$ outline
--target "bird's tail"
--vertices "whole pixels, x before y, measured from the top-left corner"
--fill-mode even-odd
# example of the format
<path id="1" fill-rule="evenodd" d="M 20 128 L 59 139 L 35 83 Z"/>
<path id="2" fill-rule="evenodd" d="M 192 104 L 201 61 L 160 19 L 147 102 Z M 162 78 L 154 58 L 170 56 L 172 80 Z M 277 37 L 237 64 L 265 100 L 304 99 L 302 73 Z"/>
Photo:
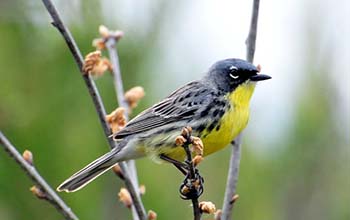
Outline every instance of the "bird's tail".
<path id="1" fill-rule="evenodd" d="M 76 173 L 74 174 L 66 180 L 59 186 L 58 185 L 57 191 L 61 191 L 72 192 L 76 191 L 82 188 L 93 180 L 107 171 L 117 163 L 120 162 L 119 154 L 118 156 L 119 149 L 114 148 L 109 152 L 105 154 L 89 164 L 85 167 Z"/>

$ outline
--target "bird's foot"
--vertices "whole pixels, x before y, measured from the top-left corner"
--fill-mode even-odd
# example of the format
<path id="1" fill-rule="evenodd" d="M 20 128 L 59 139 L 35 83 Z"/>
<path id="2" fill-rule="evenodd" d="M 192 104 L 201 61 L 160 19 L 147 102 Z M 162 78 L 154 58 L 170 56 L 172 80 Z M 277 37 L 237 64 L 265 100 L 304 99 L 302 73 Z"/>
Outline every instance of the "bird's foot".
<path id="1" fill-rule="evenodd" d="M 195 168 L 195 173 L 194 178 L 190 178 L 189 171 L 179 189 L 181 196 L 181 198 L 185 200 L 196 199 L 199 197 L 200 197 L 203 192 L 203 186 L 204 180 L 200 175 L 197 168 L 196 170 Z"/>

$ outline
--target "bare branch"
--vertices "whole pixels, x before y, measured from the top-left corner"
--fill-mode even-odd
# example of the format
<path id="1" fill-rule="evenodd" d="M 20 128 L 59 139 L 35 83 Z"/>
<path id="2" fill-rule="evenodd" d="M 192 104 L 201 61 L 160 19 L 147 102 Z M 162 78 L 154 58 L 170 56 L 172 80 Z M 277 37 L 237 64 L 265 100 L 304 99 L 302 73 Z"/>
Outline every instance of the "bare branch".
<path id="1" fill-rule="evenodd" d="M 124 93 L 123 84 L 120 67 L 118 54 L 117 51 L 116 46 L 117 40 L 113 37 L 109 37 L 106 42 L 106 47 L 109 53 L 110 58 L 112 66 L 112 72 L 114 85 L 118 102 L 119 107 L 123 107 L 126 111 L 125 111 L 124 115 L 127 121 L 129 117 L 128 113 L 130 112 L 130 108 L 124 97 Z M 128 166 L 130 174 L 131 181 L 132 181 L 135 187 L 139 186 L 136 167 L 135 162 L 134 160 L 130 160 L 126 162 Z M 135 220 L 137 219 L 137 214 L 136 210 L 132 207 L 132 213 Z"/>
<path id="2" fill-rule="evenodd" d="M 223 206 L 221 216 L 221 220 L 227 220 L 231 219 L 233 206 L 232 198 L 235 196 L 238 179 L 239 173 L 240 158 L 241 154 L 242 136 L 242 132 L 232 143 L 233 147 L 230 161 L 228 174 L 226 187 Z"/>
<path id="3" fill-rule="evenodd" d="M 236 188 L 238 180 L 241 151 L 242 139 L 243 134 L 241 133 L 232 143 L 233 147 L 231 156 L 227 182 L 224 200 L 221 218 L 221 220 L 227 220 L 231 219 L 232 215 L 232 211 L 234 204 L 233 198 L 235 197 L 236 193 Z M 253 0 L 252 14 L 249 32 L 246 42 L 247 53 L 246 58 L 248 62 L 253 62 L 255 50 L 257 31 L 258 22 L 259 6 L 260 0 Z"/>
<path id="4" fill-rule="evenodd" d="M 246 42 L 246 57 L 247 61 L 251 62 L 252 63 L 254 59 L 255 49 L 257 33 L 258 22 L 259 8 L 260 0 L 254 0 L 253 3 L 251 20 L 249 32 Z"/>
<path id="5" fill-rule="evenodd" d="M 53 20 L 52 24 L 57 28 L 62 35 L 74 58 L 81 72 L 94 104 L 100 120 L 103 129 L 106 137 L 108 141 L 110 148 L 116 147 L 115 142 L 109 137 L 111 134 L 111 130 L 107 123 L 105 119 L 106 113 L 102 100 L 95 85 L 94 81 L 90 78 L 89 74 L 85 74 L 82 69 L 83 65 L 83 61 L 82 56 L 69 30 L 63 23 L 56 9 L 51 0 L 42 0 L 47 10 L 51 16 Z M 124 181 L 127 188 L 130 193 L 133 200 L 133 204 L 137 211 L 140 220 L 145 220 L 147 217 L 146 212 L 142 203 L 137 187 L 133 183 L 130 178 L 129 174 L 129 170 L 125 162 L 118 163 L 121 168 L 124 175 Z"/>
<path id="6" fill-rule="evenodd" d="M 106 43 L 106 47 L 109 53 L 111 63 L 113 68 L 112 67 L 112 72 L 114 81 L 114 85 L 117 97 L 119 107 L 122 107 L 126 109 L 125 116 L 128 119 L 129 106 L 125 100 L 124 95 L 123 83 L 121 75 L 119 60 L 118 54 L 116 48 L 116 42 L 115 38 L 109 37 Z"/>
<path id="7" fill-rule="evenodd" d="M 65 203 L 55 192 L 38 172 L 33 165 L 32 165 L 24 158 L 22 156 L 17 150 L 3 134 L 0 130 L 0 143 L 4 148 L 7 153 L 17 162 L 29 177 L 33 181 L 37 188 L 35 188 L 40 190 L 42 198 L 45 199 L 53 205 L 57 210 L 60 213 L 68 220 L 77 220 L 78 218 L 73 212 Z"/>

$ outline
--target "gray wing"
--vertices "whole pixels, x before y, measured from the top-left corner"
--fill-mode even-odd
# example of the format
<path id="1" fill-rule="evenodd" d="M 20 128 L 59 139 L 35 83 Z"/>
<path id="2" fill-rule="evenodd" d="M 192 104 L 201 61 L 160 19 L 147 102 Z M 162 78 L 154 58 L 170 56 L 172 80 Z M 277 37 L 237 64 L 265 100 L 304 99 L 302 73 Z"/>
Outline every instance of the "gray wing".
<path id="1" fill-rule="evenodd" d="M 122 130 L 113 135 L 114 139 L 120 139 L 130 135 L 143 132 L 159 127 L 166 125 L 175 121 L 193 118 L 196 114 L 198 110 L 204 108 L 212 102 L 213 98 L 213 94 L 210 89 L 206 85 L 199 81 L 196 81 L 189 83 L 175 91 L 170 95 L 162 101 L 141 113 L 127 124 Z"/>

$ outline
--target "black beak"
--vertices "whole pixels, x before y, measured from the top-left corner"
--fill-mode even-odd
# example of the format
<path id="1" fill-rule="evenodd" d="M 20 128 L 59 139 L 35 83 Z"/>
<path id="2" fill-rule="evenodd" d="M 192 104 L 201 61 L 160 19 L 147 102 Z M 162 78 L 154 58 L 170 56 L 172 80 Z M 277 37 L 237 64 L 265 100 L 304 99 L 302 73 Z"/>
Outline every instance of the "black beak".
<path id="1" fill-rule="evenodd" d="M 267 75 L 261 74 L 257 74 L 250 77 L 251 82 L 252 81 L 261 81 L 271 79 L 271 77 Z"/>

